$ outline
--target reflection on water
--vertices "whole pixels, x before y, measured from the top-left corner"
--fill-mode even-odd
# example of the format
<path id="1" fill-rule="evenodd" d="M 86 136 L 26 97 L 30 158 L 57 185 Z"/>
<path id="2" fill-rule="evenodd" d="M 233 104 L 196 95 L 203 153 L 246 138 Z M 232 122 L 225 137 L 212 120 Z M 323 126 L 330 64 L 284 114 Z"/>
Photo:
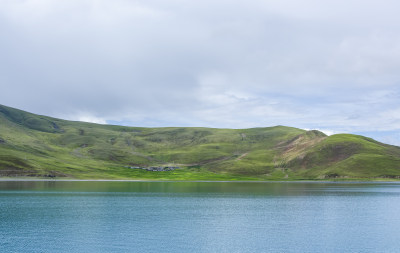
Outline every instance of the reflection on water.
<path id="1" fill-rule="evenodd" d="M 276 182 L 261 183 L 231 182 L 103 182 L 23 181 L 0 181 L 0 252 L 211 252 L 396 252 L 400 246 L 397 229 L 400 225 L 400 183 L 342 183 Z"/>
<path id="2" fill-rule="evenodd" d="M 143 182 L 121 181 L 60 181 L 50 180 L 48 181 L 0 181 L 0 191 L 28 191 L 59 192 L 122 192 L 127 193 L 132 192 L 163 193 L 192 193 L 199 194 L 203 193 L 222 194 L 246 195 L 250 194 L 255 195 L 288 196 L 331 194 L 349 193 L 353 194 L 372 193 L 400 193 L 399 183 L 393 182 L 380 183 L 372 182 L 353 182 L 349 183 L 337 182 Z"/>

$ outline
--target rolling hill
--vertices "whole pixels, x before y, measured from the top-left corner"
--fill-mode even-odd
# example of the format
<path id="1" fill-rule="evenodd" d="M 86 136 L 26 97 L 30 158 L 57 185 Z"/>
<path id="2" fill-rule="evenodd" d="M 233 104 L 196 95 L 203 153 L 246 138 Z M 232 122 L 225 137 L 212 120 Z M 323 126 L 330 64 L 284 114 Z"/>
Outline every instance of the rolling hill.
<path id="1" fill-rule="evenodd" d="M 108 125 L 69 121 L 34 114 L 0 105 L 0 177 L 38 177 L 92 179 L 140 179 L 163 180 L 310 180 L 318 179 L 363 180 L 400 179 L 400 147 L 384 144 L 363 136 L 344 134 L 328 136 L 316 130 L 309 131 L 285 126 L 245 129 L 222 129 L 187 127 L 145 128 Z"/>

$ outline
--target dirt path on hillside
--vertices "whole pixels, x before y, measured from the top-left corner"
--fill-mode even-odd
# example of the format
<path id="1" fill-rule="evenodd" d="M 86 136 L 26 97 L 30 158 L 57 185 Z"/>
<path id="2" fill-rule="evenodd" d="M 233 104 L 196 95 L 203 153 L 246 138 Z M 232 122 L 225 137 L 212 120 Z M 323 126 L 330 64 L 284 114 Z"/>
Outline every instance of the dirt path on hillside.
<path id="1" fill-rule="evenodd" d="M 249 154 L 247 153 L 245 153 L 243 154 L 236 159 L 236 161 L 238 161 L 242 159 Z"/>

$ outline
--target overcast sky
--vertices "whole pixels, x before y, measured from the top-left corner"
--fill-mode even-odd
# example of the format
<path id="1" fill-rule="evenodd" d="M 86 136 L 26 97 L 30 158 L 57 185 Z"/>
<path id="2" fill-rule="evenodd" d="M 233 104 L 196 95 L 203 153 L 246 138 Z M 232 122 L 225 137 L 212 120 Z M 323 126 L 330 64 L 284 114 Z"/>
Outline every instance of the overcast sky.
<path id="1" fill-rule="evenodd" d="M 308 129 L 319 129 L 329 133 L 343 132 L 364 134 L 400 146 L 400 2 L 393 0 L 245 0 L 201 0 L 0 0 L 0 103 L 35 113 L 67 119 L 138 126 L 197 126 L 227 128 L 245 128 L 284 125 Z"/>

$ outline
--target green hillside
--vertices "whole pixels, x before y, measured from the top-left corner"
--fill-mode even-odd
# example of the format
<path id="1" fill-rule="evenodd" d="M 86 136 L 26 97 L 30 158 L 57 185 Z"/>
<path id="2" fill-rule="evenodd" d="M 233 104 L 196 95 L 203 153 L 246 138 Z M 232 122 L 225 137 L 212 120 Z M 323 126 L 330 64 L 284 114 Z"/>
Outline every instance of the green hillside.
<path id="1" fill-rule="evenodd" d="M 387 145 L 362 136 L 343 134 L 328 136 L 318 131 L 309 131 L 283 126 L 247 129 L 177 128 L 146 128 L 105 125 L 68 121 L 37 115 L 0 105 L 0 177 L 35 177 L 97 179 L 143 179 L 166 180 L 291 180 L 314 179 L 400 179 L 400 147 Z M 169 171 L 147 171 L 149 167 L 174 168 Z"/>

